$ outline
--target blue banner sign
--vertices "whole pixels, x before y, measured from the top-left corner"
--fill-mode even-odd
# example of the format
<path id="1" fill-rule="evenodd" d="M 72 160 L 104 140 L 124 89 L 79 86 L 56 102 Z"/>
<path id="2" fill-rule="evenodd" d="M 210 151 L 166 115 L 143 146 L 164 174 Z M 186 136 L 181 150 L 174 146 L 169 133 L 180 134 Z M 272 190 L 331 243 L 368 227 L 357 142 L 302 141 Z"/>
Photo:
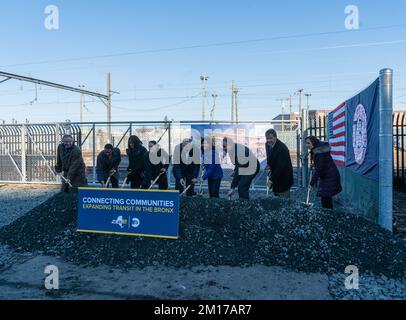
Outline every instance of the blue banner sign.
<path id="1" fill-rule="evenodd" d="M 179 238 L 179 192 L 174 190 L 143 190 L 121 189 L 89 188 L 79 188 L 78 201 L 78 218 L 77 231 L 84 232 L 114 234 L 136 236 L 144 236 L 175 239 Z"/>

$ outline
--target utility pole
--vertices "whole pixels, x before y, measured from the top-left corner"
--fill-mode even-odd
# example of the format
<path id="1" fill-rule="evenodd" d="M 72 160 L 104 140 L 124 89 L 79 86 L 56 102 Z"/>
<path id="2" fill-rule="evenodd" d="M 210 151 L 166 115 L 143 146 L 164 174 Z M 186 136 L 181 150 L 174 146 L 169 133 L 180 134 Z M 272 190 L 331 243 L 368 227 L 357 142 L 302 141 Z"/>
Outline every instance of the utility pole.
<path id="1" fill-rule="evenodd" d="M 80 121 L 82 124 L 83 120 L 83 93 L 80 93 Z M 84 85 L 79 85 L 79 87 L 82 91 L 84 87 Z"/>
<path id="2" fill-rule="evenodd" d="M 291 94 L 289 98 L 290 104 L 290 131 L 294 130 L 293 129 L 293 124 L 292 120 L 296 120 L 294 119 L 293 108 L 293 97 Z"/>
<path id="3" fill-rule="evenodd" d="M 234 120 L 234 88 L 235 84 L 233 79 L 232 83 L 231 92 L 231 121 L 233 124 Z"/>
<path id="4" fill-rule="evenodd" d="M 212 94 L 213 101 L 213 105 L 211 111 L 211 121 L 214 122 L 214 113 L 216 105 L 216 99 L 218 96 L 218 95 L 214 93 L 215 94 Z"/>
<path id="5" fill-rule="evenodd" d="M 304 90 L 305 89 L 299 89 L 297 92 L 297 93 L 299 96 L 299 117 L 301 117 L 302 103 L 302 94 Z"/>
<path id="6" fill-rule="evenodd" d="M 204 75 L 200 76 L 200 78 L 202 82 L 202 121 L 205 121 L 205 113 L 206 95 L 206 83 L 208 79 L 208 78 L 205 73 Z"/>
<path id="7" fill-rule="evenodd" d="M 309 97 L 313 96 L 311 95 L 313 94 L 307 93 L 305 95 L 307 99 L 307 111 L 309 111 Z"/>
<path id="8" fill-rule="evenodd" d="M 284 118 L 285 116 L 285 101 L 287 101 L 290 99 L 288 98 L 280 98 L 282 99 L 277 99 L 277 101 L 281 101 L 281 129 L 282 127 L 281 131 L 284 132 L 285 130 Z"/>
<path id="9" fill-rule="evenodd" d="M 234 96 L 234 100 L 235 114 L 235 118 L 237 124 L 238 122 L 238 94 L 239 90 L 237 86 L 234 84 L 233 92 Z"/>
<path id="10" fill-rule="evenodd" d="M 112 119 L 111 112 L 111 76 L 110 71 L 107 76 L 107 116 L 108 126 L 107 139 L 110 144 L 112 140 L 111 131 L 111 123 Z"/>

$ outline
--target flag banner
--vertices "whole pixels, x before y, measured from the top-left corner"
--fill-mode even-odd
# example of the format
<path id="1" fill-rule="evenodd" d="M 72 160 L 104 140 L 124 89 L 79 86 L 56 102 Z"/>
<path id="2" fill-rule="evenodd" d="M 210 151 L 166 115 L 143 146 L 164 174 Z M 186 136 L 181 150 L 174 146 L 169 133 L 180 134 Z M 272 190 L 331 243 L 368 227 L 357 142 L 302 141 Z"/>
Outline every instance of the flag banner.
<path id="1" fill-rule="evenodd" d="M 344 102 L 340 105 L 328 115 L 329 141 L 331 148 L 331 154 L 333 159 L 337 166 L 345 166 L 345 162 L 346 128 L 346 105 Z"/>
<path id="2" fill-rule="evenodd" d="M 366 89 L 351 99 L 346 101 L 346 129 L 345 166 L 355 173 L 371 178 L 377 181 L 379 177 L 379 168 L 378 164 L 379 160 L 379 78 Z"/>

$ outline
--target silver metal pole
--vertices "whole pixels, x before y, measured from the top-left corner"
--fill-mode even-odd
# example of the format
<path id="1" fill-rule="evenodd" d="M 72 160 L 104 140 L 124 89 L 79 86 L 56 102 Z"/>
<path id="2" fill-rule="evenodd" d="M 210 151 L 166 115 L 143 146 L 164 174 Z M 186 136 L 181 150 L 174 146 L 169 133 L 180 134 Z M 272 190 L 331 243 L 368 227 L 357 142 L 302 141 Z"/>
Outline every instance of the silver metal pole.
<path id="1" fill-rule="evenodd" d="M 96 183 L 96 131 L 95 133 L 96 128 L 95 124 L 93 124 L 92 133 L 92 142 L 93 146 L 92 151 L 92 156 L 93 174 L 93 183 Z"/>
<path id="2" fill-rule="evenodd" d="M 393 152 L 393 131 L 392 127 L 393 99 L 393 69 L 384 69 L 380 71 L 379 84 L 379 216 L 378 221 L 381 226 L 392 232 L 393 226 L 393 174 L 392 170 Z"/>
<path id="3" fill-rule="evenodd" d="M 21 129 L 21 166 L 22 182 L 26 182 L 27 177 L 26 168 L 26 158 L 27 160 L 26 153 L 26 131 L 24 126 L 22 126 Z"/>

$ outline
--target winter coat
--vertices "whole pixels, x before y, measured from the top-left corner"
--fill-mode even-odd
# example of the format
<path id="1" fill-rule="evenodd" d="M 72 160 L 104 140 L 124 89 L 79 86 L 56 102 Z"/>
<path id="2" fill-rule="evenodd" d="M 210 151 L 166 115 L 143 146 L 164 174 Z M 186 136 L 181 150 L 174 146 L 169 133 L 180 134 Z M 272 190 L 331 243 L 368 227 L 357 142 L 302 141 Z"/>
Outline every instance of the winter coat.
<path id="1" fill-rule="evenodd" d="M 272 189 L 274 193 L 283 193 L 289 191 L 292 186 L 294 182 L 293 171 L 290 154 L 289 150 L 286 145 L 279 140 L 278 139 L 273 147 L 267 144 L 266 145 L 267 163 L 270 168 L 271 172 L 270 180 L 273 185 L 273 189 Z"/>
<path id="2" fill-rule="evenodd" d="M 231 162 L 235 165 L 233 179 L 231 185 L 231 189 L 235 189 L 238 185 L 242 175 L 251 175 L 256 176 L 260 169 L 260 164 L 258 160 L 249 148 L 241 144 L 235 143 L 229 155 Z M 239 160 L 238 155 L 241 151 L 238 150 L 243 150 L 244 158 Z M 257 166 L 253 170 L 247 169 L 253 164 Z M 248 161 L 244 162 L 244 159 L 248 159 Z"/>
<path id="3" fill-rule="evenodd" d="M 223 177 L 223 171 L 220 164 L 220 159 L 219 155 L 214 148 L 213 150 L 204 152 L 203 154 L 204 172 L 202 179 L 204 180 L 211 179 L 215 180 L 222 179 Z"/>
<path id="4" fill-rule="evenodd" d="M 64 177 L 70 180 L 71 185 L 76 188 L 82 186 L 87 186 L 86 171 L 86 167 L 82 155 L 80 148 L 75 145 L 68 149 L 66 149 L 64 145 L 60 144 L 57 150 L 57 162 L 55 168 L 56 172 L 59 173 L 63 172 Z"/>
<path id="5" fill-rule="evenodd" d="M 200 168 L 200 163 L 196 163 L 193 161 L 189 164 L 184 163 L 182 160 L 182 154 L 183 148 L 181 144 L 175 147 L 174 159 L 173 166 L 173 176 L 178 180 L 188 177 L 197 179 L 199 174 Z M 192 158 L 193 157 L 193 153 L 195 149 L 191 149 L 188 156 Z"/>
<path id="6" fill-rule="evenodd" d="M 98 181 L 102 181 L 106 182 L 109 176 L 112 169 L 113 169 L 117 172 L 112 176 L 118 180 L 119 178 L 119 173 L 118 168 L 121 161 L 121 154 L 120 149 L 116 148 L 114 148 L 112 153 L 112 157 L 110 159 L 109 157 L 104 151 L 100 152 L 97 158 L 97 166 L 96 170 L 97 176 Z"/>
<path id="7" fill-rule="evenodd" d="M 144 173 L 145 169 L 145 155 L 147 152 L 146 148 L 144 147 L 140 144 L 133 148 L 129 148 L 125 151 L 128 156 L 129 164 L 127 170 L 129 173 L 128 177 L 128 181 L 130 181 L 135 177 L 133 176 L 138 176 Z"/>
<path id="8" fill-rule="evenodd" d="M 314 172 L 310 184 L 313 187 L 319 179 L 320 181 L 318 189 L 317 196 L 322 197 L 331 197 L 341 192 L 342 190 L 340 179 L 340 175 L 338 170 L 332 158 L 330 153 L 331 149 L 329 143 L 325 142 L 321 142 L 317 145 L 315 145 L 311 151 L 311 157 L 314 167 Z"/>
<path id="9" fill-rule="evenodd" d="M 157 164 L 153 164 L 151 161 L 150 156 L 150 151 L 146 153 L 145 152 L 145 157 L 144 162 L 145 164 L 144 179 L 143 185 L 150 185 L 151 181 L 151 180 L 155 180 L 161 172 L 162 169 L 166 169 L 166 171 L 168 171 L 169 165 L 169 157 L 168 153 L 164 150 L 163 149 L 159 149 L 156 153 L 156 157 L 163 160 L 161 162 Z"/>

